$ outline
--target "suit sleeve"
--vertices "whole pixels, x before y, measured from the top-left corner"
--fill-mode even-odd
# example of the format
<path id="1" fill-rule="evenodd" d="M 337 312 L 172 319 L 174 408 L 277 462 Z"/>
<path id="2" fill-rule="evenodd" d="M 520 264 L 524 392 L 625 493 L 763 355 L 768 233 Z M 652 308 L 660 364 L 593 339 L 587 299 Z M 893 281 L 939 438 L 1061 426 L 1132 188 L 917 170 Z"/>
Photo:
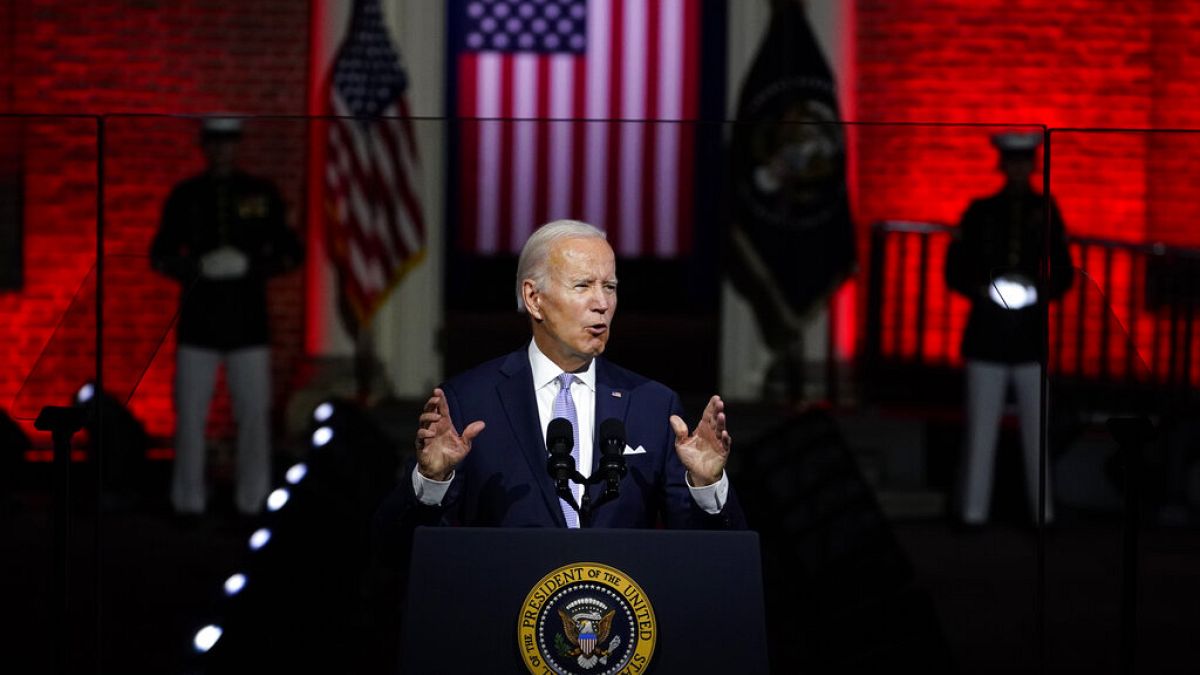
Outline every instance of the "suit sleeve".
<path id="1" fill-rule="evenodd" d="M 675 435 L 668 422 L 670 415 L 674 414 L 686 419 L 679 396 L 672 391 L 668 409 L 663 416 L 663 435 L 662 445 L 665 457 L 663 476 L 665 501 L 663 512 L 666 527 L 673 529 L 692 529 L 733 530 L 746 529 L 747 525 L 735 488 L 731 480 L 726 503 L 718 514 L 708 514 L 696 503 L 686 482 L 686 471 L 675 450 L 674 443 Z"/>
<path id="2" fill-rule="evenodd" d="M 189 251 L 186 239 L 187 215 L 186 194 L 177 188 L 172 191 L 164 205 L 159 228 L 152 242 L 150 252 L 150 261 L 153 269 L 180 282 L 189 282 L 195 279 L 199 270 L 198 261 L 194 251 Z"/>
<path id="3" fill-rule="evenodd" d="M 988 280 L 976 250 L 977 246 L 973 239 L 974 225 L 978 217 L 978 206 L 973 202 L 964 213 L 957 228 L 952 234 L 953 238 L 946 252 L 944 275 L 947 286 L 972 301 L 978 300 L 988 284 Z"/>
<path id="4" fill-rule="evenodd" d="M 413 488 L 411 477 L 417 465 L 415 455 L 405 461 L 399 483 L 384 500 L 376 511 L 372 524 L 372 535 L 373 547 L 378 557 L 387 562 L 401 564 L 408 560 L 414 530 L 420 526 L 435 526 L 456 524 L 461 520 L 458 516 L 460 496 L 467 472 L 461 464 L 455 471 L 455 476 L 440 505 L 426 505 L 419 500 Z M 443 388 L 453 417 L 459 408 L 454 392 L 443 384 Z M 456 431 L 462 431 L 456 423 Z"/>

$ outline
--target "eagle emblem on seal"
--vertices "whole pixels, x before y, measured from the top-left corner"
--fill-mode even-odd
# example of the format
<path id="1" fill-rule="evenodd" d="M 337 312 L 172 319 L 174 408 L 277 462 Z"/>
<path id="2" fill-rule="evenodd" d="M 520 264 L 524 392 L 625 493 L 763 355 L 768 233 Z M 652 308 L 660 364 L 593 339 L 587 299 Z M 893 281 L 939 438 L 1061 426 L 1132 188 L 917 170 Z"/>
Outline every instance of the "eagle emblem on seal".
<path id="1" fill-rule="evenodd" d="M 604 644 L 608 638 L 616 611 L 611 609 L 602 614 L 594 608 L 590 607 L 572 614 L 560 608 L 558 611 L 566 638 L 565 644 L 559 644 L 560 655 L 567 657 L 575 657 L 581 667 L 587 669 L 592 667 L 597 663 L 606 664 L 610 653 L 620 645 L 620 637 L 614 637 L 610 644 Z"/>
<path id="2" fill-rule="evenodd" d="M 624 571 L 599 563 L 579 562 L 561 566 L 542 577 L 528 594 L 518 614 L 517 648 L 530 675 L 544 675 L 552 672 L 562 675 L 614 675 L 631 672 L 645 673 L 652 660 L 658 629 L 654 612 L 646 592 Z"/>

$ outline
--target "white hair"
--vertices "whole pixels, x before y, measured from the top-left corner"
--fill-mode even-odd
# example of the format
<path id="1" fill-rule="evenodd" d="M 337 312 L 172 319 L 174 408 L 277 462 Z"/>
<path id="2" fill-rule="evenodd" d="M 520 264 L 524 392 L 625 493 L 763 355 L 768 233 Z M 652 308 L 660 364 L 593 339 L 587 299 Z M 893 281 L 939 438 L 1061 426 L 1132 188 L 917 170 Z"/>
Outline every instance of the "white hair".
<path id="1" fill-rule="evenodd" d="M 526 241 L 519 257 L 516 275 L 516 296 L 518 312 L 526 312 L 523 296 L 523 284 L 525 280 L 532 280 L 539 291 L 544 287 L 549 253 L 552 244 L 560 240 L 574 238 L 589 238 L 606 239 L 605 232 L 590 224 L 576 220 L 562 219 L 547 223 L 539 227 Z"/>

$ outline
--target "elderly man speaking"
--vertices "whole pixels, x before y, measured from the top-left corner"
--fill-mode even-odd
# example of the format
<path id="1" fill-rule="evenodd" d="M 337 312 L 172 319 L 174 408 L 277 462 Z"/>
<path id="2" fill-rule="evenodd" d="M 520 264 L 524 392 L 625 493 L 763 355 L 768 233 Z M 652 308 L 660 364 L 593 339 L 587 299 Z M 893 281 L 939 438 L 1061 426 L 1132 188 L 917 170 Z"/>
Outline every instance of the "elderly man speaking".
<path id="1" fill-rule="evenodd" d="M 454 377 L 433 391 L 420 416 L 415 457 L 402 483 L 380 510 L 378 524 L 388 529 L 425 524 L 520 527 L 562 527 L 744 529 L 745 518 L 724 470 L 731 446 L 722 399 L 712 396 L 693 430 L 683 421 L 680 397 L 667 387 L 603 359 L 617 304 L 616 258 L 602 231 L 586 223 L 564 219 L 543 225 L 527 240 L 519 259 L 516 278 L 517 310 L 528 314 L 533 337 L 527 346 Z M 571 499 L 565 499 L 547 469 L 547 429 L 556 418 L 570 422 L 569 443 L 578 473 L 587 478 L 599 467 L 600 428 L 618 419 L 626 431 L 622 457 L 627 470 L 619 480 L 619 496 L 605 502 L 601 497 L 604 486 L 572 484 Z M 596 503 L 594 510 L 575 506 Z"/>

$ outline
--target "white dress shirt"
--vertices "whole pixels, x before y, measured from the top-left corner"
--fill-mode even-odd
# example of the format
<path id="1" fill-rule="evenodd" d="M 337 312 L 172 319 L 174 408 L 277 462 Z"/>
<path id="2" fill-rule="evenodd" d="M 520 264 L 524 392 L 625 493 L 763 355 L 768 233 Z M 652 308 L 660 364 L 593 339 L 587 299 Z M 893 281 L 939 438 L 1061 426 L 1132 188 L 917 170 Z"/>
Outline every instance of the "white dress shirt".
<path id="1" fill-rule="evenodd" d="M 579 445 L 577 471 L 586 478 L 590 476 L 592 468 L 595 400 L 595 362 L 593 358 L 586 370 L 574 373 L 575 378 L 570 388 L 579 428 L 575 430 Z M 553 417 L 553 404 L 559 392 L 558 378 L 564 371 L 541 352 L 532 339 L 528 351 L 541 429 L 544 443 L 548 426 Z M 570 485 L 577 504 L 581 503 L 584 487 L 572 481 Z"/>

